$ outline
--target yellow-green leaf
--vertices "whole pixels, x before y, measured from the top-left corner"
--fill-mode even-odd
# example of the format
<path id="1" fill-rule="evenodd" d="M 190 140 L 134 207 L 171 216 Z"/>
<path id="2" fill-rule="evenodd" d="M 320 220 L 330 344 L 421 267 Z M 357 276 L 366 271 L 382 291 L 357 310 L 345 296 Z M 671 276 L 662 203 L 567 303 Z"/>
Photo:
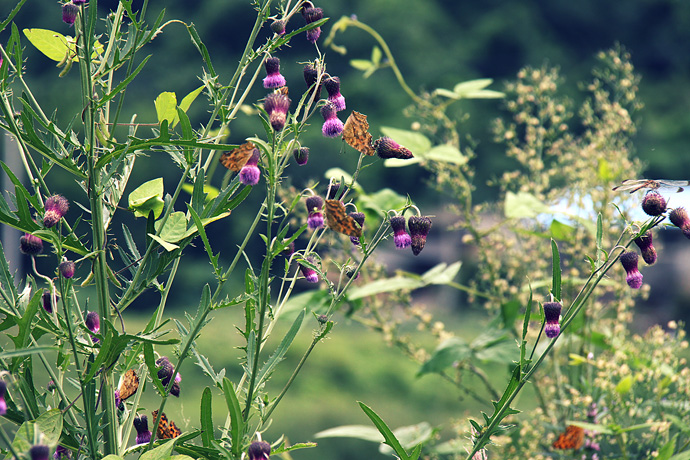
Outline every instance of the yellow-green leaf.
<path id="1" fill-rule="evenodd" d="M 73 38 L 65 36 L 59 33 L 50 30 L 33 28 L 35 29 L 24 29 L 23 32 L 29 41 L 41 52 L 50 59 L 59 62 L 63 60 L 69 50 L 71 56 L 76 60 L 76 51 Z"/>
<path id="2" fill-rule="evenodd" d="M 624 394 L 628 393 L 631 389 L 634 382 L 633 376 L 629 375 L 624 378 L 616 385 L 615 390 L 616 392 L 620 394 Z"/>
<path id="3" fill-rule="evenodd" d="M 166 119 L 171 127 L 172 126 L 177 117 L 177 103 L 176 94 L 173 92 L 163 92 L 158 96 L 154 102 L 159 123 Z"/>

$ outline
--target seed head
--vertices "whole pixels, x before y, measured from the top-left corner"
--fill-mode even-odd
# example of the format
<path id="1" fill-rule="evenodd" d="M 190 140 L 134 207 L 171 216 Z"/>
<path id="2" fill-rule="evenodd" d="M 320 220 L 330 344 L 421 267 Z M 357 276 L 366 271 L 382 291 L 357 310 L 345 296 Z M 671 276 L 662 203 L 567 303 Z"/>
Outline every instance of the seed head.
<path id="1" fill-rule="evenodd" d="M 286 81 L 284 77 L 280 74 L 280 59 L 276 57 L 268 57 L 265 62 L 265 67 L 267 75 L 263 80 L 263 84 L 264 88 L 268 89 L 273 88 L 278 88 L 286 85 Z"/>
<path id="2" fill-rule="evenodd" d="M 653 245 L 653 237 L 651 231 L 648 230 L 644 235 L 642 235 L 634 240 L 635 244 L 639 247 L 643 259 L 647 265 L 652 265 L 656 262 L 657 258 L 657 253 Z"/>
<path id="3" fill-rule="evenodd" d="M 644 196 L 642 203 L 642 208 L 645 213 L 651 216 L 658 216 L 664 213 L 666 210 L 667 203 L 663 196 L 657 192 L 651 191 Z"/>
<path id="4" fill-rule="evenodd" d="M 560 332 L 560 327 L 559 323 L 560 315 L 562 307 L 561 303 L 557 302 L 545 302 L 543 306 L 545 318 L 546 323 L 544 329 L 546 336 L 550 338 L 554 338 L 558 336 Z"/>
<path id="5" fill-rule="evenodd" d="M 425 216 L 413 216 L 409 218 L 408 224 L 410 232 L 412 250 L 414 255 L 417 255 L 421 252 L 425 245 L 427 236 L 432 225 L 431 220 Z"/>
<path id="6" fill-rule="evenodd" d="M 390 218 L 391 226 L 394 232 L 394 241 L 397 249 L 404 249 L 410 246 L 412 241 L 410 236 L 406 229 L 406 221 L 404 216 L 400 215 L 395 216 Z"/>
<path id="7" fill-rule="evenodd" d="M 626 272 L 626 281 L 629 286 L 634 289 L 640 289 L 643 283 L 643 276 L 638 269 L 638 254 L 632 250 L 621 254 L 620 259 L 622 265 Z"/>
<path id="8" fill-rule="evenodd" d="M 669 219 L 672 223 L 674 225 L 680 228 L 684 235 L 688 238 L 690 238 L 690 219 L 687 212 L 684 207 L 680 207 L 672 210 L 669 214 Z"/>
<path id="9" fill-rule="evenodd" d="M 328 101 L 332 102 L 335 106 L 337 112 L 345 109 L 346 107 L 345 99 L 342 95 L 340 91 L 340 79 L 336 76 L 328 78 L 324 81 L 324 85 L 327 91 L 328 95 Z"/>
<path id="10" fill-rule="evenodd" d="M 42 253 L 43 249 L 43 241 L 39 238 L 29 233 L 25 233 L 20 239 L 20 251 L 24 254 L 34 256 Z"/>
<path id="11" fill-rule="evenodd" d="M 324 123 L 322 127 L 322 132 L 324 136 L 332 138 L 340 136 L 343 132 L 344 126 L 343 122 L 337 117 L 336 105 L 329 101 L 321 109 L 321 113 L 324 119 Z"/>

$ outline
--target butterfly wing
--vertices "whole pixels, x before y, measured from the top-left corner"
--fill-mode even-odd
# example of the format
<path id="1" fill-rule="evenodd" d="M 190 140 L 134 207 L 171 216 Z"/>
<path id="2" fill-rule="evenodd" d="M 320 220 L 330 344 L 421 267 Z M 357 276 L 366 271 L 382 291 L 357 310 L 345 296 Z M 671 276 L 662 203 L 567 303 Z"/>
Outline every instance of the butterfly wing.
<path id="1" fill-rule="evenodd" d="M 158 439 L 172 439 L 179 436 L 181 434 L 181 430 L 171 421 L 169 421 L 165 413 L 162 412 L 156 435 Z M 154 410 L 152 413 L 154 421 L 158 414 L 158 410 Z"/>
<path id="2" fill-rule="evenodd" d="M 368 132 L 369 128 L 366 115 L 353 111 L 345 122 L 343 132 L 343 139 L 346 143 L 360 152 L 370 156 L 376 154 L 372 144 L 372 135 Z"/>
<path id="3" fill-rule="evenodd" d="M 136 393 L 139 385 L 139 378 L 134 370 L 135 369 L 130 369 L 124 375 L 122 383 L 119 388 L 119 393 L 120 399 L 124 401 Z"/>
<path id="4" fill-rule="evenodd" d="M 553 443 L 552 448 L 557 449 L 566 450 L 570 449 L 579 450 L 584 444 L 585 433 L 583 428 L 573 425 L 568 425 L 565 432 L 559 435 L 558 439 Z"/>
<path id="5" fill-rule="evenodd" d="M 325 205 L 327 223 L 329 227 L 335 231 L 351 237 L 361 237 L 362 233 L 362 229 L 356 221 L 352 217 L 347 214 L 343 203 L 338 200 L 326 200 Z"/>
<path id="6" fill-rule="evenodd" d="M 228 152 L 224 152 L 221 156 L 219 161 L 226 168 L 236 172 L 240 171 L 242 167 L 246 164 L 256 147 L 252 142 L 248 142 Z"/>

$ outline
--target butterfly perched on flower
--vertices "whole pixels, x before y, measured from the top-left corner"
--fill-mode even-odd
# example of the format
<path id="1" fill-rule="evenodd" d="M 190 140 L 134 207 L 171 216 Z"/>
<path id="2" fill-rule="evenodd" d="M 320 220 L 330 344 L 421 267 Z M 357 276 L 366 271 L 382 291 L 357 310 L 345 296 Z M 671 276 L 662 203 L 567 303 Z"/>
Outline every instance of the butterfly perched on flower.
<path id="1" fill-rule="evenodd" d="M 222 154 L 219 160 L 223 166 L 235 172 L 240 171 L 252 155 L 256 147 L 252 142 L 247 142 L 232 150 Z"/>
<path id="2" fill-rule="evenodd" d="M 329 228 L 335 231 L 351 237 L 361 237 L 362 233 L 362 228 L 356 221 L 354 218 L 348 215 L 342 202 L 334 199 L 325 200 L 326 217 Z"/>
<path id="3" fill-rule="evenodd" d="M 581 427 L 573 425 L 568 425 L 564 433 L 561 433 L 557 439 L 551 446 L 555 449 L 567 450 L 570 449 L 578 450 L 583 446 L 585 438 L 585 430 Z"/>
<path id="4" fill-rule="evenodd" d="M 119 388 L 119 398 L 123 401 L 135 394 L 139 386 L 139 378 L 134 369 L 131 369 L 126 372 L 124 376 L 121 384 Z"/>
<path id="5" fill-rule="evenodd" d="M 181 435 L 181 430 L 177 427 L 173 421 L 169 421 L 165 413 L 162 413 L 158 427 L 156 435 L 158 439 L 172 439 L 177 437 Z M 158 411 L 154 410 L 152 413 L 154 421 L 158 415 Z"/>
<path id="6" fill-rule="evenodd" d="M 372 143 L 372 135 L 368 132 L 369 126 L 366 115 L 353 111 L 345 122 L 342 136 L 344 141 L 349 145 L 361 153 L 371 156 L 375 154 L 375 150 Z"/>

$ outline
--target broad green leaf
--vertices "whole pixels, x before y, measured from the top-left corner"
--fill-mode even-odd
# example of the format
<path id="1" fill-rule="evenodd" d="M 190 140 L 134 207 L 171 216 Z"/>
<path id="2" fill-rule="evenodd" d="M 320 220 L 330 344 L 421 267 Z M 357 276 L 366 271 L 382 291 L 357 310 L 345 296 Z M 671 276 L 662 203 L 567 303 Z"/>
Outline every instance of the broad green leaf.
<path id="1" fill-rule="evenodd" d="M 128 198 L 129 203 L 129 207 L 135 210 L 135 214 L 144 217 L 148 217 L 148 210 L 154 210 L 154 217 L 158 218 L 163 208 L 163 200 L 164 186 L 162 178 L 156 178 L 141 185 L 131 192 Z M 156 206 L 151 200 L 156 198 L 160 203 L 160 209 L 156 215 Z M 136 212 L 139 208 L 140 212 Z"/>
<path id="2" fill-rule="evenodd" d="M 35 28 L 29 29 L 23 29 L 23 33 L 32 44 L 42 53 L 48 58 L 57 62 L 63 61 L 69 51 L 69 56 L 76 62 L 78 59 L 74 38 L 65 36 L 58 32 L 44 29 Z M 94 44 L 94 52 L 91 57 L 96 57 L 103 52 L 104 46 L 97 40 Z"/>
<path id="3" fill-rule="evenodd" d="M 154 102 L 156 110 L 158 122 L 161 122 L 166 119 L 171 127 L 177 118 L 177 103 L 176 94 L 173 92 L 162 92 L 155 100 Z"/>
<path id="4" fill-rule="evenodd" d="M 165 222 L 165 224 L 161 230 L 160 225 L 162 221 L 157 221 L 155 224 L 155 228 L 160 238 L 169 243 L 176 243 L 183 239 L 187 230 L 187 220 L 184 212 L 178 211 L 170 214 Z"/>
<path id="5" fill-rule="evenodd" d="M 360 195 L 358 202 L 358 209 L 368 209 L 380 214 L 382 214 L 391 209 L 402 209 L 407 203 L 407 198 L 388 188 L 384 188 L 372 194 L 368 194 Z"/>
<path id="6" fill-rule="evenodd" d="M 214 438 L 214 428 L 212 416 L 212 393 L 210 388 L 206 387 L 202 393 L 200 415 L 200 422 L 202 431 L 201 436 L 204 447 L 210 447 Z"/>
<path id="7" fill-rule="evenodd" d="M 677 434 L 659 449 L 658 455 L 654 458 L 657 460 L 669 460 L 672 456 L 674 451 L 675 451 L 678 434 Z"/>
<path id="8" fill-rule="evenodd" d="M 423 274 L 421 275 L 421 279 L 427 284 L 431 284 L 444 285 L 453 282 L 461 267 L 462 262 L 459 261 L 454 263 L 449 266 L 445 263 L 441 263 L 433 267 Z"/>
<path id="9" fill-rule="evenodd" d="M 421 280 L 406 276 L 397 276 L 390 278 L 377 280 L 363 286 L 351 288 L 348 293 L 348 297 L 350 300 L 354 300 L 382 293 L 403 290 L 412 290 L 426 285 Z"/>
<path id="10" fill-rule="evenodd" d="M 467 162 L 467 158 L 455 147 L 449 144 L 442 144 L 434 147 L 430 150 L 422 155 L 421 158 L 436 161 L 461 165 L 465 164 Z"/>
<path id="11" fill-rule="evenodd" d="M 382 127 L 381 132 L 386 136 L 391 138 L 398 143 L 411 151 L 415 155 L 420 155 L 430 150 L 432 146 L 431 142 L 427 137 L 420 133 L 412 131 L 388 127 Z"/>
<path id="12" fill-rule="evenodd" d="M 187 112 L 189 108 L 194 101 L 203 90 L 205 86 L 202 85 L 185 96 L 180 103 L 179 106 L 184 112 Z"/>
<path id="13" fill-rule="evenodd" d="M 634 384 L 634 380 L 633 376 L 629 375 L 625 377 L 616 385 L 615 390 L 618 393 L 622 395 L 628 393 L 632 388 L 633 382 Z"/>
<path id="14" fill-rule="evenodd" d="M 550 233 L 552 238 L 556 240 L 565 241 L 571 241 L 574 237 L 576 232 L 575 228 L 567 224 L 563 223 L 556 219 L 551 222 L 550 229 Z"/>
<path id="15" fill-rule="evenodd" d="M 373 442 L 383 442 L 384 438 L 376 428 L 363 425 L 345 425 L 336 427 L 319 432 L 314 436 L 317 438 L 344 437 L 360 439 Z"/>
<path id="16" fill-rule="evenodd" d="M 160 244 L 167 252 L 171 252 L 177 249 L 179 249 L 179 246 L 175 244 L 171 243 L 168 242 L 158 236 L 154 234 L 149 233 L 148 236 L 150 237 Z"/>
<path id="17" fill-rule="evenodd" d="M 175 445 L 175 439 L 174 439 L 146 452 L 139 457 L 139 460 L 169 460 Z"/>
<path id="18" fill-rule="evenodd" d="M 154 218 L 160 217 L 164 208 L 164 201 L 160 197 L 154 196 L 147 200 L 136 206 L 129 207 L 134 210 L 135 217 L 147 217 L 150 212 L 153 212 Z"/>
<path id="19" fill-rule="evenodd" d="M 421 366 L 416 375 L 419 376 L 429 373 L 438 373 L 444 370 L 456 362 L 461 361 L 469 357 L 471 353 L 471 349 L 468 344 L 458 337 L 452 337 L 442 342 L 436 349 L 428 361 Z"/>
<path id="20" fill-rule="evenodd" d="M 482 79 L 478 79 L 461 82 L 455 85 L 453 92 L 460 97 L 464 97 L 465 94 L 478 91 L 483 89 L 489 86 L 493 81 L 492 79 L 488 78 L 484 78 Z"/>
<path id="21" fill-rule="evenodd" d="M 363 71 L 367 71 L 371 69 L 371 68 L 375 68 L 375 66 L 371 61 L 367 60 L 358 59 L 354 59 L 349 62 L 352 67 L 358 70 Z"/>
<path id="22" fill-rule="evenodd" d="M 504 204 L 504 212 L 507 218 L 533 218 L 542 213 L 547 213 L 551 212 L 549 207 L 531 194 L 524 192 L 520 192 L 517 194 L 511 192 L 507 192 Z"/>
<path id="23" fill-rule="evenodd" d="M 43 436 L 43 442 L 49 445 L 57 445 L 60 439 L 63 423 L 63 419 L 61 410 L 56 408 L 57 409 L 52 409 L 40 415 L 36 421 L 36 424 Z"/>
<path id="24" fill-rule="evenodd" d="M 37 425 L 33 422 L 24 422 L 15 433 L 15 436 L 12 442 L 12 446 L 16 452 L 28 452 L 34 443 L 34 438 L 36 437 Z"/>

